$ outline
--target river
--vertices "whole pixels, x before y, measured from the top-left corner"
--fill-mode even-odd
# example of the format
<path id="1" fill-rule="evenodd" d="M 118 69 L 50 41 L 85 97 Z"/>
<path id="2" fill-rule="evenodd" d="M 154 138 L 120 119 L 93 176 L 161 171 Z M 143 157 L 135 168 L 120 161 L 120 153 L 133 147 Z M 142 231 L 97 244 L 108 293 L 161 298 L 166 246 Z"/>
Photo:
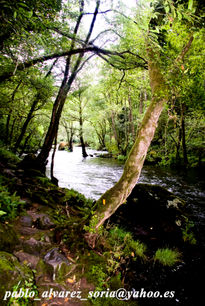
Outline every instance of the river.
<path id="1" fill-rule="evenodd" d="M 119 179 L 123 171 L 123 164 L 115 159 L 101 158 L 96 157 L 94 153 L 99 154 L 103 152 L 87 149 L 87 153 L 94 156 L 92 157 L 82 158 L 81 147 L 74 147 L 74 152 L 60 151 L 56 151 L 54 171 L 54 175 L 59 181 L 59 186 L 71 189 L 72 188 L 83 194 L 88 198 L 97 199 L 108 189 L 112 187 Z M 202 178 L 202 174 L 198 171 L 194 170 L 185 171 L 181 172 L 177 170 L 171 170 L 154 166 L 148 166 L 144 165 L 140 178 L 139 183 L 157 184 L 164 187 L 184 199 L 192 212 L 194 220 L 198 225 L 198 230 L 204 232 L 205 218 L 205 193 L 204 182 Z M 47 167 L 47 176 L 50 176 L 50 163 L 51 157 L 50 155 Z M 204 242 L 205 244 L 205 235 L 200 235 Z"/>

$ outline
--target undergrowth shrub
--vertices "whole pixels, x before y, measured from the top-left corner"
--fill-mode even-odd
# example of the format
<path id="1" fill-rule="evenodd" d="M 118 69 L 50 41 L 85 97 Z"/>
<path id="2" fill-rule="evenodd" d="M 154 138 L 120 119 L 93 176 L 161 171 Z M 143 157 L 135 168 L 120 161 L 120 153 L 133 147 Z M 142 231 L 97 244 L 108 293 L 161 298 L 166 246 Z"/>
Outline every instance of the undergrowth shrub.
<path id="1" fill-rule="evenodd" d="M 173 250 L 168 248 L 163 248 L 165 249 L 158 249 L 155 254 L 154 256 L 154 260 L 155 262 L 157 261 L 163 265 L 166 266 L 173 266 L 178 262 L 180 261 L 181 253 L 180 254 L 177 250 Z"/>
<path id="2" fill-rule="evenodd" d="M 5 186 L 0 185 L 0 221 L 4 221 L 8 219 L 13 219 L 18 216 L 20 209 L 21 211 L 25 204 L 26 203 L 19 198 L 21 197 L 16 196 L 16 193 L 12 194 L 10 194 L 10 193 Z"/>
<path id="3" fill-rule="evenodd" d="M 3 163 L 7 164 L 9 164 L 7 163 L 16 164 L 20 162 L 20 158 L 10 151 L 9 151 L 3 147 L 0 147 L 0 159 Z"/>

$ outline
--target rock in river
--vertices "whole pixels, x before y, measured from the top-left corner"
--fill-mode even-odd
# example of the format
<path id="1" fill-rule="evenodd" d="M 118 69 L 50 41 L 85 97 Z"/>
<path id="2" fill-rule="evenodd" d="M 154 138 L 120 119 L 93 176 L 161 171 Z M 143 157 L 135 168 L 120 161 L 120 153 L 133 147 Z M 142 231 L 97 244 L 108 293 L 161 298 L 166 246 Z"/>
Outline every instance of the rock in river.
<path id="1" fill-rule="evenodd" d="M 182 229 L 186 222 L 186 206 L 185 202 L 161 186 L 144 184 L 137 184 L 128 198 L 126 203 L 118 208 L 114 215 L 110 217 L 110 222 L 116 224 L 132 233 L 135 238 L 144 241 L 151 241 L 159 246 L 166 244 L 180 244 L 182 241 Z"/>

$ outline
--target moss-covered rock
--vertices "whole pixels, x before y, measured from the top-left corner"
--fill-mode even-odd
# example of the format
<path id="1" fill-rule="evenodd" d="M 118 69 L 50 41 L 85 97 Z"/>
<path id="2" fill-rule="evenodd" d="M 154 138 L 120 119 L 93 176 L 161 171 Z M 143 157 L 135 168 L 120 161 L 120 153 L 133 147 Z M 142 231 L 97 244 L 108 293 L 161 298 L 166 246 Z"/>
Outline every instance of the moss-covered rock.
<path id="1" fill-rule="evenodd" d="M 0 295 L 1 305 L 8 305 L 8 301 L 3 301 L 4 296 L 6 291 L 11 291 L 13 287 L 17 285 L 20 281 L 20 287 L 24 287 L 24 283 L 29 280 L 32 281 L 33 279 L 33 274 L 31 270 L 26 266 L 19 263 L 16 257 L 11 254 L 4 252 L 0 252 Z"/>
<path id="2" fill-rule="evenodd" d="M 51 218 L 47 215 L 44 215 L 40 216 L 38 219 L 37 217 L 36 223 L 36 227 L 39 229 L 50 229 L 55 227 L 56 225 L 52 222 Z"/>
<path id="3" fill-rule="evenodd" d="M 0 223 L 0 242 L 1 240 L 0 247 L 0 251 L 3 250 L 1 251 L 11 252 L 15 247 L 18 243 L 19 241 L 17 236 L 12 226 Z"/>
<path id="4" fill-rule="evenodd" d="M 65 193 L 64 202 L 68 204 L 69 206 L 74 207 L 83 207 L 91 205 L 93 202 L 93 200 L 89 199 L 88 199 L 82 194 L 78 192 L 73 189 L 67 190 L 69 189 L 65 189 Z"/>
<path id="5" fill-rule="evenodd" d="M 0 150 L 0 158 L 1 162 L 5 165 L 13 166 L 17 164 L 21 161 L 20 158 L 10 151 L 3 147 L 1 147 Z"/>
<path id="6" fill-rule="evenodd" d="M 48 243 L 40 241 L 37 240 L 32 237 L 31 238 L 22 242 L 22 247 L 24 251 L 24 252 L 35 255 L 39 256 L 38 255 L 43 253 L 50 248 L 50 243 Z"/>

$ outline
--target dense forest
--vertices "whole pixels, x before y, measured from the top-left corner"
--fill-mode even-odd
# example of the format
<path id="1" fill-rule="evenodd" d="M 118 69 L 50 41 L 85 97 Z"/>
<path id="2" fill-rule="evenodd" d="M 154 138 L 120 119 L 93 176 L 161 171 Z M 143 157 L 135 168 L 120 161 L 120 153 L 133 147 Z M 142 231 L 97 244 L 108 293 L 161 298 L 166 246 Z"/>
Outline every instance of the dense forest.
<path id="1" fill-rule="evenodd" d="M 0 236 L 2 243 L 0 254 L 0 273 L 6 275 L 8 287 L 0 276 L 0 297 L 6 305 L 51 305 L 53 300 L 62 305 L 73 305 L 65 295 L 56 300 L 53 296 L 43 304 L 34 300 L 32 296 L 5 296 L 5 292 L 28 288 L 37 294 L 54 287 L 58 290 L 80 290 L 85 298 L 92 292 L 122 288 L 129 290 L 135 285 L 153 290 L 169 290 L 170 298 L 168 302 L 163 299 L 128 299 L 124 301 L 91 295 L 85 303 L 75 296 L 72 302 L 78 305 L 192 305 L 198 298 L 189 292 L 192 285 L 183 285 L 202 262 L 201 251 L 201 241 L 197 242 L 199 231 L 192 220 L 192 214 L 180 198 L 159 186 L 137 186 L 144 165 L 179 171 L 186 175 L 187 171 L 203 171 L 205 164 L 204 136 L 205 126 L 204 116 L 205 108 L 205 66 L 204 55 L 205 13 L 203 1 L 185 0 L 128 1 L 120 0 L 32 0 L 24 1 L 0 0 L 1 11 L 0 56 L 0 125 L 1 129 L 0 148 L 1 190 L 0 201 Z M 94 202 L 75 191 L 58 187 L 58 180 L 55 176 L 55 156 L 58 150 L 75 153 L 75 147 L 81 147 L 83 159 L 90 158 L 88 150 L 105 151 L 102 156 L 124 164 L 121 178 Z M 176 288 L 172 287 L 178 277 L 171 274 L 177 264 L 183 269 L 181 283 L 176 282 Z M 48 158 L 51 180 L 47 178 Z M 133 213 L 139 218 L 128 222 Z M 191 264 L 193 257 L 199 258 L 196 264 Z M 158 222 L 160 228 L 151 234 Z M 178 289 L 178 298 L 171 299 Z M 138 277 L 129 271 L 139 271 Z M 136 221 L 140 230 L 136 235 Z M 15 278 L 22 283 L 22 287 L 15 282 Z M 136 206 L 135 199 L 143 206 Z M 168 203 L 166 211 L 162 203 Z"/>

